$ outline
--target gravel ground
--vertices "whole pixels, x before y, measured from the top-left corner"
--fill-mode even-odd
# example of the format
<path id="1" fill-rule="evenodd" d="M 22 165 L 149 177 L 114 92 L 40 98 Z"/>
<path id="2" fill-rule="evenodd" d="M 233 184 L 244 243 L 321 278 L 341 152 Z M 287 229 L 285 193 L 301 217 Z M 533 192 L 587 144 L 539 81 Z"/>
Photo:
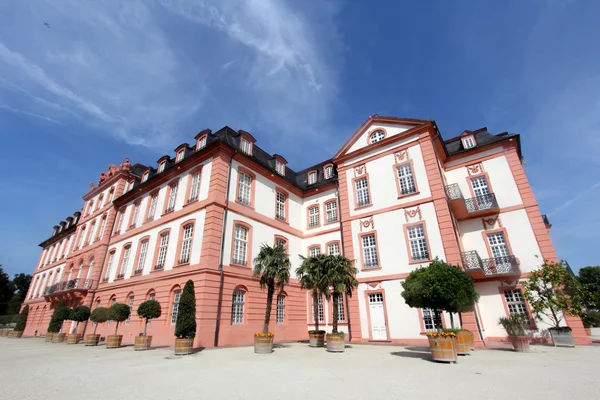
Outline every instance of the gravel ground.
<path id="1" fill-rule="evenodd" d="M 132 399 L 304 399 L 429 399 L 438 397 L 445 399 L 503 399 L 512 398 L 529 399 L 598 399 L 600 346 L 578 347 L 574 349 L 534 346 L 531 353 L 525 354 L 501 350 L 477 350 L 470 356 L 460 357 L 457 364 L 440 364 L 429 361 L 428 349 L 413 347 L 353 345 L 342 354 L 334 354 L 299 343 L 285 345 L 270 355 L 255 355 L 250 347 L 207 350 L 180 358 L 173 357 L 171 349 L 159 349 L 135 353 L 132 347 L 108 350 L 103 347 L 46 343 L 38 338 L 9 339 L 0 337 L 0 400 L 62 399 L 92 400 L 99 399 L 127 400 Z"/>

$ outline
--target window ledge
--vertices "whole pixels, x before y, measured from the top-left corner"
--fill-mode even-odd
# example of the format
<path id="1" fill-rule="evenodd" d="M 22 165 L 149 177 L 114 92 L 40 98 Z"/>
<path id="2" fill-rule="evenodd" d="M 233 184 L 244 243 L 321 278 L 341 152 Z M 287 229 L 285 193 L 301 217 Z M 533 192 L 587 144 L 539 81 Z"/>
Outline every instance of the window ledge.
<path id="1" fill-rule="evenodd" d="M 122 280 L 125 278 L 123 277 L 118 277 L 114 279 L 113 282 L 117 281 Z"/>
<path id="2" fill-rule="evenodd" d="M 232 261 L 229 266 L 232 267 L 236 267 L 240 268 L 249 269 L 248 264 L 244 265 L 236 263 Z"/>
<path id="3" fill-rule="evenodd" d="M 307 229 L 308 230 L 319 228 L 321 227 L 321 224 L 313 226 L 308 226 Z"/>
<path id="4" fill-rule="evenodd" d="M 254 208 L 252 204 L 249 205 L 240 201 L 236 199 L 235 202 L 236 203 L 249 208 L 253 210 L 254 210 Z"/>
<path id="5" fill-rule="evenodd" d="M 166 269 L 164 267 L 161 269 L 153 269 L 148 273 L 157 273 L 162 272 Z"/>
<path id="6" fill-rule="evenodd" d="M 329 222 L 325 222 L 324 226 L 325 225 L 330 225 L 334 224 L 339 223 L 339 221 L 337 218 L 335 221 Z"/>
<path id="7" fill-rule="evenodd" d="M 369 268 L 361 267 L 361 271 L 360 269 L 361 272 L 375 271 L 380 270 L 383 268 L 380 266 L 376 266 L 378 267 L 371 267 Z"/>
<path id="8" fill-rule="evenodd" d="M 426 260 L 412 261 L 411 261 L 407 264 L 411 265 L 420 264 L 431 263 L 432 260 L 430 259 Z"/>
<path id="9" fill-rule="evenodd" d="M 185 203 L 182 207 L 185 208 L 191 205 L 198 203 L 200 201 L 197 199 L 192 201 L 186 202 Z"/>
<path id="10" fill-rule="evenodd" d="M 421 194 L 420 193 L 418 190 L 417 192 L 411 193 L 404 195 L 402 195 L 398 196 L 398 200 L 405 199 L 403 198 L 411 197 L 417 195 Z"/>
<path id="11" fill-rule="evenodd" d="M 190 264 L 190 262 L 188 262 L 186 263 L 178 264 L 173 266 L 173 268 L 178 268 L 186 266 L 189 266 Z"/>
<path id="12" fill-rule="evenodd" d="M 354 210 L 358 210 L 367 208 L 372 206 L 373 204 L 371 203 L 369 204 L 368 204 L 360 206 L 355 207 Z"/>

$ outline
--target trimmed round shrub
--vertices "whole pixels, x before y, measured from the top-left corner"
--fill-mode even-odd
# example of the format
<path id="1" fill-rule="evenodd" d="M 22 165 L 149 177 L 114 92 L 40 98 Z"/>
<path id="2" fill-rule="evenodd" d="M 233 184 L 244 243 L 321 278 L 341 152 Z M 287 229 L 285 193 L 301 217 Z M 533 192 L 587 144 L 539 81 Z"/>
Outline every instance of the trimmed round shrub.
<path id="1" fill-rule="evenodd" d="M 96 324 L 102 323 L 106 322 L 109 318 L 108 311 L 108 309 L 104 307 L 98 307 L 92 311 L 90 315 L 89 319 Z"/>
<path id="2" fill-rule="evenodd" d="M 185 285 L 179 302 L 178 311 L 174 335 L 178 338 L 194 338 L 196 334 L 196 330 L 197 326 L 196 321 L 196 303 L 194 285 L 193 280 L 188 280 Z"/>
<path id="3" fill-rule="evenodd" d="M 46 332 L 52 333 L 56 333 L 60 332 L 62 325 L 64 321 L 70 319 L 71 310 L 63 304 L 65 303 L 61 301 L 57 305 L 53 313 L 49 324 Z"/>
<path id="4" fill-rule="evenodd" d="M 117 331 L 118 329 L 119 323 L 125 321 L 130 315 L 131 311 L 128 305 L 120 303 L 116 303 L 109 308 L 108 312 L 109 320 L 117 322 L 115 329 L 115 335 L 117 335 Z"/>
<path id="5" fill-rule="evenodd" d="M 90 311 L 89 307 L 85 306 L 78 306 L 72 310 L 70 319 L 79 323 L 80 322 L 86 321 L 90 316 Z"/>
<path id="6" fill-rule="evenodd" d="M 141 303 L 138 308 L 137 313 L 139 317 L 145 319 L 144 330 L 143 336 L 146 336 L 146 332 L 148 320 L 157 318 L 161 316 L 161 307 L 159 302 L 155 300 L 148 300 Z"/>

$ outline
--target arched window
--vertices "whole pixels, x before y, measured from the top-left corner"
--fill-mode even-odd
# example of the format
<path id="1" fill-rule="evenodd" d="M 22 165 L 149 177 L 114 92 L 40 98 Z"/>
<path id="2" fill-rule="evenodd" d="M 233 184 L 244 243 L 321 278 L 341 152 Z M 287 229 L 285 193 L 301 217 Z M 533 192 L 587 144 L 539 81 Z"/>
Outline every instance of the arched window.
<path id="1" fill-rule="evenodd" d="M 131 319 L 131 314 L 133 313 L 134 297 L 133 293 L 131 293 L 128 298 L 128 305 L 130 310 L 130 314 L 128 318 L 126 319 L 125 324 L 125 325 L 129 325 L 129 323 Z"/>
<path id="2" fill-rule="evenodd" d="M 370 144 L 373 144 L 378 142 L 384 139 L 385 137 L 385 132 L 382 130 L 377 130 L 370 134 L 369 140 Z"/>
<path id="3" fill-rule="evenodd" d="M 112 274 L 112 270 L 113 270 L 115 254 L 116 250 L 112 250 L 109 254 L 108 259 L 105 277 L 104 276 L 103 282 L 107 282 Z"/>
<path id="4" fill-rule="evenodd" d="M 232 296 L 232 308 L 231 325 L 239 325 L 243 324 L 244 318 L 245 293 L 242 289 L 240 289 L 235 289 Z"/>
<path id="5" fill-rule="evenodd" d="M 171 311 L 171 325 L 173 326 L 176 324 L 178 312 L 180 297 L 181 299 L 181 291 L 182 290 L 178 289 L 173 292 L 173 301 Z"/>
<path id="6" fill-rule="evenodd" d="M 86 278 L 87 280 L 91 279 L 93 269 L 94 265 L 94 260 L 92 259 L 89 266 L 88 271 Z"/>

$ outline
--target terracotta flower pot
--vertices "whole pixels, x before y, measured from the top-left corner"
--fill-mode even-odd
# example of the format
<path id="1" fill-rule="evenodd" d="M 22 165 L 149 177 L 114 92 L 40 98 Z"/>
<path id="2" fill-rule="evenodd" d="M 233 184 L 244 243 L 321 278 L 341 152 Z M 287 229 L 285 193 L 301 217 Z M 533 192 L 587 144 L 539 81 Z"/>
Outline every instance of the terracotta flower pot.
<path id="1" fill-rule="evenodd" d="M 457 363 L 457 356 L 455 344 L 455 338 L 433 337 L 428 337 L 428 338 L 433 361 L 450 362 Z"/>
<path id="2" fill-rule="evenodd" d="M 272 353 L 273 349 L 273 344 L 274 336 L 264 337 L 254 336 L 254 353 L 259 354 L 268 354 Z"/>
<path id="3" fill-rule="evenodd" d="M 108 335 L 106 339 L 106 347 L 107 349 L 118 348 L 121 346 L 123 336 L 121 335 Z"/>
<path id="4" fill-rule="evenodd" d="M 329 352 L 344 352 L 345 350 L 345 336 L 341 335 L 326 334 L 327 345 L 326 350 Z"/>
<path id="5" fill-rule="evenodd" d="M 134 350 L 136 351 L 140 351 L 149 350 L 151 346 L 152 336 L 136 336 L 135 339 L 134 346 Z"/>
<path id="6" fill-rule="evenodd" d="M 512 336 L 514 337 L 509 337 L 509 339 L 513 347 L 516 352 L 529 352 L 530 350 L 530 338 L 527 336 Z"/>
<path id="7" fill-rule="evenodd" d="M 97 346 L 99 342 L 100 338 L 100 334 L 86 334 L 85 337 L 85 346 Z"/>
<path id="8" fill-rule="evenodd" d="M 177 355 L 188 355 L 192 353 L 193 338 L 176 338 L 175 341 L 175 345 L 174 354 Z"/>
<path id="9" fill-rule="evenodd" d="M 319 331 L 317 332 L 313 331 L 309 331 L 309 347 L 324 347 L 325 337 L 325 331 Z"/>

